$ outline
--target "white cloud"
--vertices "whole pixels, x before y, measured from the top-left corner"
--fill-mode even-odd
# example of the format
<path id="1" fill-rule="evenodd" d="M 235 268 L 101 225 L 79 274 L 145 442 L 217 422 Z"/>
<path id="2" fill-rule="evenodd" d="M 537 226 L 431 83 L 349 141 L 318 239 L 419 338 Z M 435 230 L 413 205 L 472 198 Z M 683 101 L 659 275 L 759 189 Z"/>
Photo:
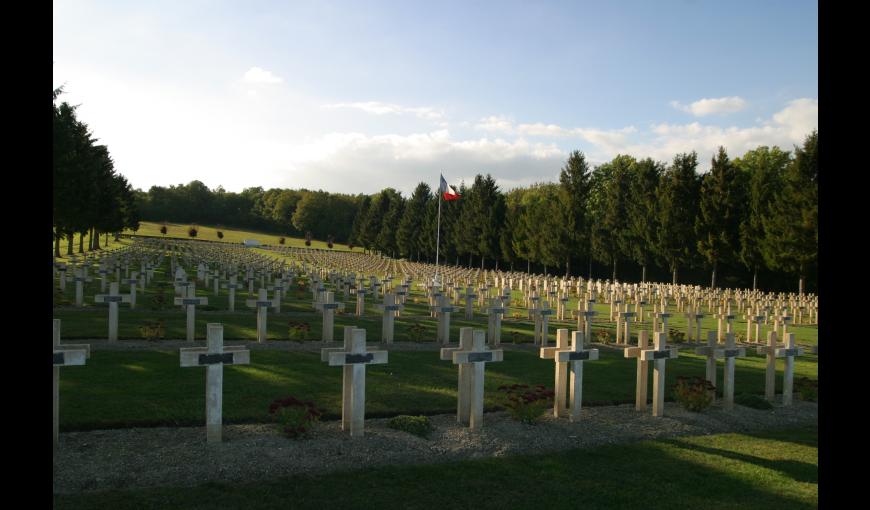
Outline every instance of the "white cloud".
<path id="1" fill-rule="evenodd" d="M 244 74 L 243 80 L 245 83 L 256 84 L 279 84 L 283 82 L 283 79 L 272 74 L 271 72 L 258 67 L 252 67 Z"/>
<path id="2" fill-rule="evenodd" d="M 494 132 L 513 133 L 512 120 L 504 116 L 491 116 L 480 119 L 474 127 L 476 130 L 480 130 Z"/>
<path id="3" fill-rule="evenodd" d="M 438 120 L 444 117 L 444 113 L 429 107 L 405 107 L 398 105 L 372 101 L 368 102 L 339 103 L 322 105 L 323 108 L 332 109 L 345 108 L 358 109 L 367 113 L 376 115 L 395 114 L 412 114 L 420 118 L 428 120 Z"/>
<path id="4" fill-rule="evenodd" d="M 676 101 L 671 101 L 671 106 L 677 109 L 698 117 L 710 115 L 720 115 L 738 112 L 744 109 L 747 103 L 744 99 L 735 96 L 716 98 L 709 99 L 705 98 L 694 102 L 689 105 L 684 105 Z"/>

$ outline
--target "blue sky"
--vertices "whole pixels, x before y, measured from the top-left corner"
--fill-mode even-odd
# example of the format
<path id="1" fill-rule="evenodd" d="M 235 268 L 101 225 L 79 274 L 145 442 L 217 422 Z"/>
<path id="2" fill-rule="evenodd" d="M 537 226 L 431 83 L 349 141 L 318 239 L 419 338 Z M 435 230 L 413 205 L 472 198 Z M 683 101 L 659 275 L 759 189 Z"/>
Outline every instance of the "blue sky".
<path id="1" fill-rule="evenodd" d="M 556 179 L 569 151 L 581 149 L 594 164 L 624 153 L 669 162 L 678 152 L 698 151 L 704 172 L 715 149 L 723 144 L 733 158 L 759 145 L 777 145 L 789 150 L 818 124 L 818 13 L 815 1 L 716 2 L 710 1 L 614 2 L 369 2 L 127 2 L 54 0 L 53 85 L 65 84 L 64 100 L 80 105 L 79 116 L 109 148 L 118 169 L 138 189 L 198 180 L 234 191 L 250 186 L 308 188 L 351 193 L 372 193 L 390 185 L 408 194 L 421 179 L 435 187 L 441 170 L 450 182 L 471 181 L 476 173 L 491 173 L 503 188 Z"/>

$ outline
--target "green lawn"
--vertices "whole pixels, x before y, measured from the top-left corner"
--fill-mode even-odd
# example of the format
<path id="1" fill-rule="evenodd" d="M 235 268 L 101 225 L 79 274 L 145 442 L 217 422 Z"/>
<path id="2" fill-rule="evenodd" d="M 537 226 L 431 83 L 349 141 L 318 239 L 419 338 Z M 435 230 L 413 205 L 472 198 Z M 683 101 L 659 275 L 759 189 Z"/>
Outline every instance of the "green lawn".
<path id="1" fill-rule="evenodd" d="M 598 447 L 555 454 L 482 459 L 441 465 L 386 467 L 317 476 L 302 476 L 251 483 L 210 483 L 191 488 L 163 488 L 125 491 L 119 490 L 72 496 L 54 496 L 55 509 L 111 508 L 116 509 L 196 509 L 233 508 L 258 509 L 301 508 L 508 509 L 616 508 L 625 509 L 779 509 L 794 510 L 818 508 L 818 439 L 816 426 L 750 434 L 718 434 Z"/>
<path id="2" fill-rule="evenodd" d="M 275 246 L 280 246 L 279 239 L 283 236 L 271 234 L 231 228 L 196 225 L 198 232 L 196 239 L 210 241 L 238 244 L 247 239 L 257 239 L 263 244 Z M 152 222 L 140 222 L 140 228 L 135 232 L 127 230 L 123 234 L 183 239 L 189 239 L 188 230 L 192 224 L 165 223 L 167 229 L 167 234 L 161 234 L 160 229 L 164 223 Z M 304 239 L 284 236 L 286 241 L 284 246 L 293 247 L 306 247 Z M 329 249 L 325 240 L 312 240 L 310 248 Z M 348 245 L 334 243 L 333 249 L 337 251 L 349 251 Z M 218 238 L 217 231 L 221 231 L 224 235 L 223 239 Z M 355 248 L 354 251 L 363 252 L 363 248 Z"/>
<path id="3" fill-rule="evenodd" d="M 150 351 L 94 351 L 86 366 L 62 368 L 60 383 L 61 398 L 60 431 L 148 425 L 200 425 L 205 421 L 204 368 L 180 368 L 178 350 Z M 341 370 L 320 361 L 319 352 L 253 351 L 250 365 L 224 367 L 224 422 L 268 422 L 267 409 L 272 400 L 290 395 L 306 400 L 313 400 L 326 411 L 326 420 L 340 417 Z M 406 414 L 434 414 L 455 412 L 457 369 L 450 361 L 441 361 L 437 352 L 404 352 L 389 353 L 389 364 L 367 366 L 366 389 L 366 416 L 373 417 Z M 584 364 L 584 404 L 591 405 L 634 402 L 636 360 L 624 358 L 620 351 L 601 350 L 601 360 Z M 516 383 L 553 385 L 554 367 L 552 360 L 541 360 L 535 352 L 507 351 L 504 362 L 487 364 L 485 384 L 485 407 L 496 410 L 500 404 L 499 385 Z M 763 394 L 765 359 L 754 355 L 736 362 L 735 393 Z M 684 353 L 676 360 L 667 363 L 667 386 L 671 387 L 680 375 L 704 375 L 705 365 L 702 356 Z M 800 357 L 796 363 L 796 377 L 818 378 L 817 362 Z M 781 391 L 783 360 L 778 360 L 777 391 Z M 718 375 L 721 384 L 721 363 Z"/>

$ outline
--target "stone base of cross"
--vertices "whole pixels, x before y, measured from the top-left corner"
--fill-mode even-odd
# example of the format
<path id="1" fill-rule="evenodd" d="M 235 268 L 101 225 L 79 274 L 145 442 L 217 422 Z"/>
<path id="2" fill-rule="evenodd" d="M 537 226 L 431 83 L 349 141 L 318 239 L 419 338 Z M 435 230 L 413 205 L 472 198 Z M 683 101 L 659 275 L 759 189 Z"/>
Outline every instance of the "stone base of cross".
<path id="1" fill-rule="evenodd" d="M 343 349 L 321 349 L 321 359 L 327 362 L 329 366 L 343 366 L 342 413 L 342 430 L 349 430 L 351 438 L 364 436 L 365 395 L 365 366 L 371 364 L 384 364 L 388 362 L 388 351 L 366 351 L 366 333 L 365 329 L 345 328 L 345 341 Z"/>
<path id="2" fill-rule="evenodd" d="M 592 361 L 600 359 L 598 349 L 583 350 L 584 338 L 583 333 L 578 331 L 572 332 L 570 346 L 568 339 L 569 329 L 558 329 L 556 337 L 557 346 L 541 348 L 539 355 L 542 359 L 553 359 L 555 363 L 555 381 L 554 416 L 559 417 L 569 416 L 571 422 L 579 420 L 582 400 L 583 361 Z"/>
<path id="3" fill-rule="evenodd" d="M 206 434 L 208 443 L 221 442 L 222 438 L 222 407 L 223 385 L 223 365 L 241 365 L 250 363 L 250 351 L 241 346 L 223 346 L 223 326 L 219 323 L 208 323 L 207 328 L 207 347 L 180 348 L 180 367 L 207 366 L 206 383 Z"/>

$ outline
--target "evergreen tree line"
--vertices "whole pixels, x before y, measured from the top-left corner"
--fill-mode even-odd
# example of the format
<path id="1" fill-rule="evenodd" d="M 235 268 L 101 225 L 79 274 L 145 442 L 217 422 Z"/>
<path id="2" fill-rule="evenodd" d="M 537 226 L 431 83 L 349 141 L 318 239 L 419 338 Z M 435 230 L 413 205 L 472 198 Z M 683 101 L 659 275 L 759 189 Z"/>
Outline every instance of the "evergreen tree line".
<path id="1" fill-rule="evenodd" d="M 67 254 L 74 254 L 74 235 L 79 233 L 78 253 L 85 251 L 84 238 L 88 236 L 87 250 L 100 250 L 100 234 L 106 233 L 106 244 L 110 233 L 118 233 L 126 228 L 139 229 L 139 213 L 133 191 L 126 179 L 115 171 L 113 161 L 106 146 L 98 144 L 86 124 L 76 118 L 76 106 L 71 106 L 65 101 L 58 104 L 58 97 L 64 92 L 61 87 L 53 91 L 53 230 L 54 256 L 60 256 L 61 241 L 67 239 Z"/>
<path id="2" fill-rule="evenodd" d="M 805 292 L 816 288 L 818 240 L 818 203 L 817 130 L 791 152 L 763 145 L 732 161 L 721 146 L 708 173 L 697 174 L 698 160 L 696 152 L 678 154 L 670 164 L 623 155 L 591 169 L 581 151 L 571 153 L 560 173 L 559 183 L 543 183 L 502 192 L 491 175 L 477 175 L 471 188 L 462 183 L 457 187 L 462 199 L 441 202 L 439 263 L 459 266 L 548 272 L 602 278 L 683 283 Z M 349 242 L 384 254 L 416 261 L 435 262 L 439 196 L 422 181 L 407 200 L 392 187 L 360 199 L 349 237 Z"/>

